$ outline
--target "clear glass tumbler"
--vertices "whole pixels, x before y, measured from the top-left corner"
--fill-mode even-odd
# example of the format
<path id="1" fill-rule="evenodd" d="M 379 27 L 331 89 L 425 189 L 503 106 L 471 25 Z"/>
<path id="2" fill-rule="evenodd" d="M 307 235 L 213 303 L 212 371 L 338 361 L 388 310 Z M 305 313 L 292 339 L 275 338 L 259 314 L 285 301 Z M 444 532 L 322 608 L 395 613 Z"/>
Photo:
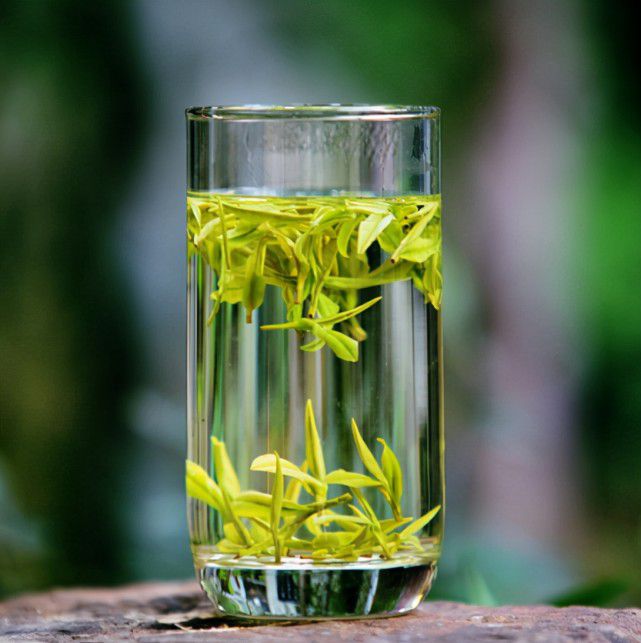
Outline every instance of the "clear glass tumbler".
<path id="1" fill-rule="evenodd" d="M 433 107 L 342 105 L 204 107 L 187 109 L 188 163 L 187 235 L 188 239 L 188 517 L 195 567 L 200 583 L 219 612 L 228 616 L 276 619 L 398 615 L 417 606 L 431 586 L 441 548 L 444 508 L 441 329 L 441 230 L 439 110 Z"/>

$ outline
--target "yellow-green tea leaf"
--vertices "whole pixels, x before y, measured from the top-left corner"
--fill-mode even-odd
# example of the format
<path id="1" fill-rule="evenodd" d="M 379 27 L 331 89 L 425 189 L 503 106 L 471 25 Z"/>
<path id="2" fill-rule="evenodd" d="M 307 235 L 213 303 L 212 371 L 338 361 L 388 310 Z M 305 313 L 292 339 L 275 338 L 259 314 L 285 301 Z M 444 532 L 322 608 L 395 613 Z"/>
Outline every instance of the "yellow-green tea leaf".
<path id="1" fill-rule="evenodd" d="M 400 243 L 403 237 L 403 233 L 401 225 L 396 221 L 392 221 L 384 231 L 378 236 L 378 242 L 382 249 L 389 254 L 393 253 Z"/>
<path id="2" fill-rule="evenodd" d="M 306 352 L 314 352 L 319 350 L 325 345 L 325 341 L 318 338 L 310 342 L 300 346 L 300 349 Z"/>
<path id="3" fill-rule="evenodd" d="M 410 525 L 399 533 L 401 540 L 404 540 L 421 530 L 435 517 L 442 507 L 438 505 L 421 517 L 410 524 Z"/>
<path id="4" fill-rule="evenodd" d="M 352 543 L 356 536 L 354 532 L 338 532 L 324 532 L 318 535 L 313 539 L 312 544 L 315 549 L 322 549 L 333 550 L 344 547 Z"/>
<path id="5" fill-rule="evenodd" d="M 228 539 L 221 539 L 217 544 L 217 548 L 221 553 L 237 554 L 242 552 L 246 549 L 246 545 L 240 545 L 231 541 Z"/>
<path id="6" fill-rule="evenodd" d="M 303 550 L 308 550 L 312 549 L 312 541 L 295 537 L 291 537 L 285 541 L 286 546 L 292 549 Z"/>
<path id="7" fill-rule="evenodd" d="M 372 214 L 383 215 L 387 214 L 389 211 L 389 204 L 383 200 L 371 200 L 373 199 L 361 200 L 353 199 L 345 202 L 345 204 L 350 211 L 356 213 L 368 215 Z"/>
<path id="8" fill-rule="evenodd" d="M 390 283 L 404 281 L 410 278 L 409 275 L 400 276 L 393 274 L 361 277 L 338 277 L 330 276 L 325 279 L 324 284 L 326 288 L 342 290 L 355 289 L 363 289 Z"/>
<path id="9" fill-rule="evenodd" d="M 369 520 L 370 524 L 375 527 L 380 528 L 380 522 L 377 517 L 376 514 L 371 505 L 366 499 L 361 491 L 357 488 L 353 488 L 352 490 L 355 496 L 358 500 L 365 513 L 365 517 Z"/>
<path id="10" fill-rule="evenodd" d="M 271 526 L 266 521 L 256 517 L 249 517 L 254 526 L 258 527 L 262 532 L 271 533 Z"/>
<path id="11" fill-rule="evenodd" d="M 201 223 L 201 212 L 200 208 L 201 204 L 195 200 L 191 200 L 189 203 L 190 208 L 197 223 L 199 227 Z"/>
<path id="12" fill-rule="evenodd" d="M 366 487 L 373 487 L 380 486 L 381 482 L 366 475 L 354 472 L 347 471 L 342 469 L 338 469 L 329 473 L 326 477 L 325 480 L 327 484 L 338 484 L 350 487 L 355 487 L 359 488 Z"/>
<path id="13" fill-rule="evenodd" d="M 235 500 L 233 503 L 234 510 L 238 516 L 251 519 L 255 518 L 263 520 L 269 520 L 270 516 L 270 506 L 265 506 L 249 502 Z"/>
<path id="14" fill-rule="evenodd" d="M 305 430 L 306 458 L 311 474 L 320 481 L 324 480 L 326 472 L 322 449 L 314 415 L 311 399 L 308 399 L 306 404 L 305 413 Z"/>
<path id="15" fill-rule="evenodd" d="M 402 252 L 398 254 L 398 258 L 416 263 L 423 263 L 432 255 L 439 251 L 440 240 L 434 239 L 426 239 L 421 237 L 406 245 Z"/>
<path id="16" fill-rule="evenodd" d="M 393 518 L 380 521 L 381 528 L 385 534 L 387 534 L 396 529 L 412 521 L 412 517 L 405 517 L 398 520 Z"/>
<path id="17" fill-rule="evenodd" d="M 348 310 L 323 318 L 316 319 L 315 322 L 321 324 L 331 324 L 333 325 L 347 320 L 357 315 L 371 307 L 377 303 L 382 299 L 382 296 L 378 296 L 350 310 Z"/>
<path id="18" fill-rule="evenodd" d="M 332 299 L 328 296 L 322 293 L 319 293 L 317 308 L 321 318 L 325 317 L 329 317 L 336 314 L 340 312 L 340 306 Z"/>
<path id="19" fill-rule="evenodd" d="M 282 508 L 284 496 L 284 484 L 283 473 L 280 459 L 277 452 L 274 452 L 275 460 L 275 475 L 272 496 L 271 514 L 272 528 L 277 530 L 280 522 Z"/>
<path id="20" fill-rule="evenodd" d="M 236 502 L 242 502 L 267 507 L 271 507 L 272 501 L 272 495 L 266 493 L 254 491 L 241 492 L 236 498 Z M 300 511 L 305 509 L 305 505 L 300 504 L 287 498 L 283 498 L 283 511 Z M 281 467 L 283 460 L 281 457 Z"/>
<path id="21" fill-rule="evenodd" d="M 313 514 L 308 518 L 303 523 L 307 530 L 314 536 L 318 535 L 322 532 L 322 528 L 317 521 L 318 516 Z"/>
<path id="22" fill-rule="evenodd" d="M 242 296 L 243 305 L 244 305 L 247 311 L 246 320 L 247 323 L 251 323 L 253 311 L 261 305 L 264 299 L 265 285 L 265 280 L 263 276 L 253 273 L 247 276 Z"/>
<path id="23" fill-rule="evenodd" d="M 284 500 L 284 504 L 288 501 L 295 503 L 297 503 L 299 498 L 302 487 L 301 481 L 295 478 L 292 478 L 287 485 L 285 491 Z M 307 461 L 304 461 L 300 468 L 301 472 L 306 473 L 307 469 Z"/>
<path id="24" fill-rule="evenodd" d="M 337 238 L 337 245 L 338 251 L 343 257 L 348 258 L 349 254 L 349 243 L 359 222 L 359 218 L 354 218 L 344 222 L 340 226 Z"/>
<path id="25" fill-rule="evenodd" d="M 191 461 L 186 460 L 186 485 L 188 495 L 204 502 L 222 513 L 224 505 L 222 493 L 220 489 L 203 468 Z"/>
<path id="26" fill-rule="evenodd" d="M 409 232 L 405 236 L 395 251 L 392 255 L 391 259 L 395 261 L 399 258 L 400 254 L 405 250 L 407 246 L 420 237 L 430 221 L 438 211 L 438 203 L 434 202 L 426 205 L 419 210 L 421 217 L 413 226 Z"/>
<path id="27" fill-rule="evenodd" d="M 313 519 L 316 525 L 322 525 L 334 523 L 345 530 L 354 531 L 360 531 L 360 530 L 364 524 L 370 524 L 365 519 L 358 516 L 350 516 L 326 512 L 321 515 L 315 516 Z"/>
<path id="28" fill-rule="evenodd" d="M 236 512 L 226 491 L 222 489 L 224 512 L 224 516 L 225 522 L 232 522 L 239 538 L 243 541 L 246 546 L 251 546 L 253 542 L 249 533 Z"/>
<path id="29" fill-rule="evenodd" d="M 363 254 L 376 239 L 395 218 L 392 214 L 370 214 L 365 220 L 360 223 L 358 231 L 357 244 L 357 254 Z"/>
<path id="30" fill-rule="evenodd" d="M 226 538 L 232 543 L 240 545 L 247 546 L 244 540 L 233 523 L 227 523 L 223 526 L 223 530 Z"/>
<path id="31" fill-rule="evenodd" d="M 383 438 L 376 439 L 383 445 L 383 451 L 381 459 L 382 469 L 388 484 L 391 495 L 396 504 L 400 504 L 403 490 L 403 477 L 400 464 L 395 454 L 387 444 Z"/>
<path id="32" fill-rule="evenodd" d="M 224 443 L 215 437 L 212 437 L 212 445 L 214 464 L 214 471 L 219 485 L 229 493 L 232 498 L 236 497 L 240 492 L 240 485 L 235 471 L 228 454 Z"/>
<path id="33" fill-rule="evenodd" d="M 367 446 L 361 435 L 357 425 L 354 419 L 352 419 L 351 424 L 353 438 L 358 452 L 365 467 L 383 486 L 387 487 L 388 485 L 387 480 L 375 457 Z"/>
<path id="34" fill-rule="evenodd" d="M 352 338 L 340 332 L 323 328 L 320 324 L 314 323 L 311 331 L 321 340 L 325 342 L 330 349 L 341 359 L 345 361 L 354 362 L 358 361 L 358 342 Z"/>
<path id="35" fill-rule="evenodd" d="M 272 495 L 271 520 L 271 525 L 275 550 L 275 562 L 280 564 L 281 552 L 281 543 L 278 532 L 281 517 L 281 513 L 284 493 L 284 479 L 279 456 L 277 452 L 274 452 L 275 462 L 275 472 L 274 485 Z"/>
<path id="36" fill-rule="evenodd" d="M 322 483 L 310 475 L 305 473 L 294 464 L 284 458 L 280 458 L 283 475 L 295 478 L 301 481 L 308 488 L 312 487 L 318 489 L 322 489 Z M 265 454 L 254 459 L 250 467 L 251 471 L 259 471 L 275 473 L 276 469 L 276 460 L 274 454 Z"/>
<path id="37" fill-rule="evenodd" d="M 222 202 L 219 197 L 218 202 L 218 208 L 220 220 L 221 228 L 221 233 L 223 245 L 223 254 L 226 267 L 229 268 L 231 267 L 230 253 L 228 244 L 227 231 L 224 208 Z"/>
<path id="38" fill-rule="evenodd" d="M 258 245 L 257 249 L 251 253 L 247 260 L 245 270 L 245 283 L 243 289 L 243 305 L 245 306 L 247 313 L 246 319 L 247 323 L 251 323 L 252 315 L 253 310 L 262 305 L 265 289 L 264 267 L 265 257 L 265 244 L 261 241 Z"/>

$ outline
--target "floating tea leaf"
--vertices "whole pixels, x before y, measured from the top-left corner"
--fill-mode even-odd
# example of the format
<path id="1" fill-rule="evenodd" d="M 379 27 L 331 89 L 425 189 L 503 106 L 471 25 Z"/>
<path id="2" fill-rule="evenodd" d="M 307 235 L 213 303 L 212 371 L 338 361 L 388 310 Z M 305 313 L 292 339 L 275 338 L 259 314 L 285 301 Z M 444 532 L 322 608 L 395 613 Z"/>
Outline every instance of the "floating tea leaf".
<path id="1" fill-rule="evenodd" d="M 361 311 L 355 291 L 410 279 L 423 294 L 426 303 L 439 309 L 442 290 L 440 263 L 441 236 L 440 229 L 441 212 L 439 195 L 397 197 L 388 199 L 328 197 L 299 197 L 289 198 L 193 193 L 188 198 L 187 218 L 188 256 L 201 256 L 215 273 L 217 286 L 212 296 L 214 302 L 209 317 L 210 323 L 223 303 L 245 305 L 247 322 L 251 322 L 254 310 L 263 304 L 266 285 L 281 289 L 289 321 L 320 318 L 325 329 L 306 328 L 317 337 L 301 347 L 306 351 L 316 351 L 327 345 L 338 358 L 352 362 L 358 359 L 358 342 L 366 340 L 366 334 L 355 318 Z M 375 246 L 392 256 L 376 269 L 370 270 L 367 250 Z M 264 328 L 302 330 L 297 326 L 272 324 Z M 332 326 L 346 321 L 344 330 L 334 330 Z"/>

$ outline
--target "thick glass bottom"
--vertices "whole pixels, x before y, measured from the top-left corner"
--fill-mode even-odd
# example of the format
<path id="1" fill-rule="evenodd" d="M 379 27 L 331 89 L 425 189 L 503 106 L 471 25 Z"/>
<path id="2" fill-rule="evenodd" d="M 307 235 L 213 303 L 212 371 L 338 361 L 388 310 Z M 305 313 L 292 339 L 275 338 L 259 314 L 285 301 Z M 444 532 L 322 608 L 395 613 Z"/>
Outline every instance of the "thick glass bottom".
<path id="1" fill-rule="evenodd" d="M 403 614 L 416 608 L 429 590 L 436 573 L 436 561 L 414 556 L 399 557 L 390 561 L 358 561 L 351 563 L 301 563 L 299 559 L 285 559 L 278 565 L 259 562 L 245 564 L 220 557 L 204 557 L 195 555 L 196 570 L 201 585 L 220 614 L 232 617 L 249 619 L 289 620 L 335 618 L 383 617 Z"/>

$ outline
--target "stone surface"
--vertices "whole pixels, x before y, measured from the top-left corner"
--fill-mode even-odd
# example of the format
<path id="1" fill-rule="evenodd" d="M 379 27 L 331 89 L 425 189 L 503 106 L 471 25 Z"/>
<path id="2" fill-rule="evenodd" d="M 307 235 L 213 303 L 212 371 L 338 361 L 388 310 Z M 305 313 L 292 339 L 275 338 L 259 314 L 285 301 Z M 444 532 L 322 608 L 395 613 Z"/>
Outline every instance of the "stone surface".
<path id="1" fill-rule="evenodd" d="M 446 602 L 427 602 L 410 615 L 389 619 L 268 625 L 238 625 L 211 616 L 211 608 L 194 582 L 133 585 L 115 589 L 91 589 L 61 590 L 19 597 L 0 603 L 0 641 L 124 641 L 189 643 L 214 640 L 307 641 L 399 641 L 513 641 L 560 642 L 571 641 L 618 642 L 641 641 L 641 609 L 608 610 L 582 607 L 558 608 L 535 606 L 486 608 Z"/>

